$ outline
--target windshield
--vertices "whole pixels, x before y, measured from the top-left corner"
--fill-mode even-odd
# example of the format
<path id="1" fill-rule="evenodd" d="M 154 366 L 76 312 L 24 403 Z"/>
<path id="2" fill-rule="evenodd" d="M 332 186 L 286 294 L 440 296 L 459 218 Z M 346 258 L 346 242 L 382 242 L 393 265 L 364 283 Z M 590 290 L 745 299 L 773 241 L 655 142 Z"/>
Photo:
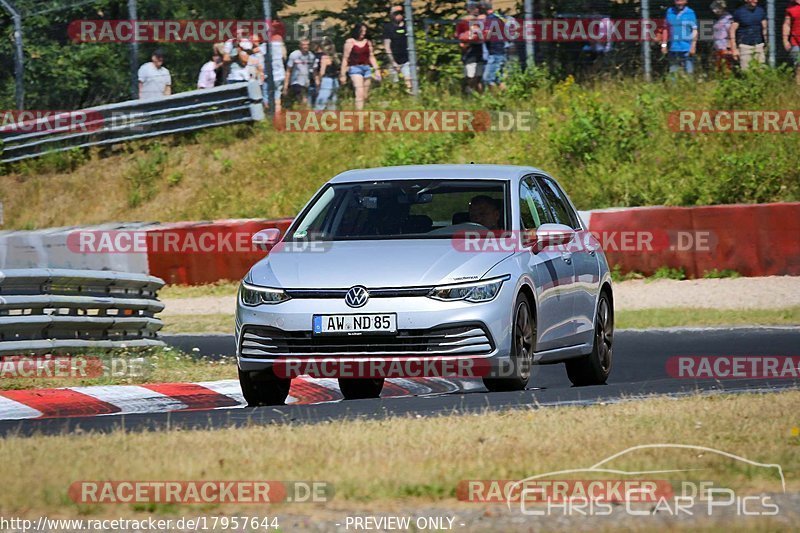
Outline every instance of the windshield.
<path id="1" fill-rule="evenodd" d="M 346 183 L 328 185 L 302 214 L 289 235 L 288 239 L 350 240 L 373 239 L 450 238 L 459 236 L 470 230 L 505 230 L 510 225 L 505 181 L 496 180 L 428 180 Z"/>

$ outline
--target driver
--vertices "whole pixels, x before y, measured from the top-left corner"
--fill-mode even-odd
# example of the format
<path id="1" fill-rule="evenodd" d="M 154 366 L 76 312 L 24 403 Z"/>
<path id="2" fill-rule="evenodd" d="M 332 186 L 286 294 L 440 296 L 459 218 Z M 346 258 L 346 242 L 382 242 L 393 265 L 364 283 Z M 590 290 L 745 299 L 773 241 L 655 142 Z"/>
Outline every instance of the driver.
<path id="1" fill-rule="evenodd" d="M 482 225 L 490 230 L 495 230 L 500 229 L 500 210 L 495 199 L 485 195 L 479 195 L 471 199 L 469 206 L 469 221 L 475 223 Z"/>

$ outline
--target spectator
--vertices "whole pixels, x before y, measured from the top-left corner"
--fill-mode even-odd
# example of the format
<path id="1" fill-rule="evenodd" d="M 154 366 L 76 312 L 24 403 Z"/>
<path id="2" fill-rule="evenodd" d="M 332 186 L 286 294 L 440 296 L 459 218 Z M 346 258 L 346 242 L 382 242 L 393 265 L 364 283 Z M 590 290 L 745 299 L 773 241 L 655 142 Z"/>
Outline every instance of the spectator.
<path id="1" fill-rule="evenodd" d="M 355 110 L 362 110 L 368 97 L 371 80 L 374 75 L 375 80 L 380 81 L 380 74 L 377 62 L 375 58 L 373 46 L 367 35 L 367 28 L 365 24 L 359 22 L 354 28 L 349 39 L 345 41 L 339 81 L 344 84 L 348 74 L 353 85 L 355 93 Z"/>
<path id="2" fill-rule="evenodd" d="M 299 43 L 299 49 L 292 52 L 288 57 L 284 85 L 284 93 L 287 93 L 290 100 L 299 102 L 306 106 L 311 76 L 315 58 L 314 54 L 310 50 L 310 43 L 308 39 L 302 39 Z"/>
<path id="3" fill-rule="evenodd" d="M 163 66 L 164 62 L 164 54 L 160 49 L 156 49 L 151 56 L 151 61 L 142 65 L 138 71 L 138 79 L 139 99 L 145 99 L 160 98 L 171 95 L 171 76 L 169 70 Z"/>
<path id="4" fill-rule="evenodd" d="M 411 92 L 411 82 L 410 67 L 408 51 L 408 40 L 402 6 L 393 6 L 390 11 L 391 20 L 384 25 L 383 32 L 383 43 L 389 63 L 389 72 L 390 78 L 393 83 L 398 83 L 400 75 L 402 76 L 406 86 L 407 91 Z"/>
<path id="5" fill-rule="evenodd" d="M 467 8 L 468 14 L 464 21 L 458 24 L 456 29 L 461 49 L 461 55 L 464 71 L 464 81 L 467 92 L 482 92 L 482 81 L 485 64 L 483 53 L 484 46 L 482 41 L 483 37 L 483 23 L 485 16 L 480 13 L 480 4 L 476 1 L 467 1 Z"/>
<path id="6" fill-rule="evenodd" d="M 484 1 L 483 6 L 486 12 L 484 41 L 488 55 L 482 78 L 484 87 L 495 88 L 503 88 L 500 75 L 506 62 L 505 20 L 494 12 L 491 1 Z"/>
<path id="7" fill-rule="evenodd" d="M 258 34 L 254 34 L 251 40 L 253 47 L 247 63 L 248 79 L 256 81 L 260 84 L 263 84 L 264 80 L 264 76 L 265 58 L 260 36 Z"/>
<path id="8" fill-rule="evenodd" d="M 218 55 L 221 61 L 221 65 L 219 69 L 216 70 L 216 77 L 215 86 L 220 86 L 225 84 L 229 71 L 229 63 L 226 63 L 224 59 L 226 55 L 225 48 L 226 44 L 224 42 L 214 43 L 212 55 Z"/>
<path id="9" fill-rule="evenodd" d="M 203 89 L 212 88 L 217 85 L 217 72 L 221 69 L 222 63 L 222 57 L 214 51 L 212 59 L 203 65 L 200 71 L 197 83 L 197 89 Z"/>
<path id="10" fill-rule="evenodd" d="M 668 8 L 666 15 L 666 30 L 662 34 L 662 42 L 661 46 L 662 54 L 668 54 L 669 62 L 669 73 L 675 73 L 682 69 L 690 76 L 694 71 L 694 59 L 698 35 L 697 19 L 694 11 L 687 6 L 687 0 L 674 0 L 674 7 Z"/>
<path id="11" fill-rule="evenodd" d="M 310 48 L 314 55 L 314 60 L 310 75 L 309 92 L 309 105 L 313 108 L 317 98 L 319 90 L 319 73 L 321 57 L 323 55 L 321 42 L 316 41 L 311 41 Z"/>
<path id="12" fill-rule="evenodd" d="M 730 27 L 733 21 L 733 17 L 727 10 L 725 0 L 714 0 L 709 7 L 717 18 L 713 26 L 713 41 L 715 60 L 715 67 L 718 72 L 730 72 L 733 67 L 733 58 L 732 51 L 730 47 L 729 36 Z"/>
<path id="13" fill-rule="evenodd" d="M 317 73 L 317 84 L 319 91 L 314 107 L 315 111 L 322 111 L 328 108 L 335 109 L 338 97 L 339 79 L 339 75 L 341 68 L 341 61 L 330 38 L 326 37 L 322 40 L 322 55 L 320 59 L 319 71 Z"/>
<path id="14" fill-rule="evenodd" d="M 226 46 L 226 50 L 231 50 L 222 58 L 229 63 L 229 72 L 226 80 L 228 84 L 239 83 L 250 80 L 250 73 L 247 68 L 250 60 L 250 55 L 253 49 L 252 41 L 246 39 L 232 43 L 230 47 Z"/>
<path id="15" fill-rule="evenodd" d="M 734 59 L 739 59 L 741 69 L 747 69 L 753 59 L 762 65 L 766 62 L 765 47 L 767 32 L 767 19 L 765 10 L 758 5 L 758 0 L 745 0 L 745 4 L 734 11 L 732 24 L 729 31 L 730 45 Z"/>
<path id="16" fill-rule="evenodd" d="M 789 52 L 794 64 L 796 83 L 800 86 L 800 0 L 794 0 L 794 3 L 790 0 L 790 4 L 787 8 L 782 29 L 783 43 L 787 52 Z"/>
<path id="17" fill-rule="evenodd" d="M 274 87 L 274 91 L 275 109 L 276 113 L 280 113 L 282 96 L 286 75 L 286 71 L 285 67 L 287 56 L 286 48 L 281 34 L 277 32 L 273 32 L 270 38 L 273 83 Z M 265 78 L 262 93 L 265 107 L 269 108 L 268 95 L 268 84 Z M 260 45 L 263 56 L 266 57 L 266 43 Z"/>

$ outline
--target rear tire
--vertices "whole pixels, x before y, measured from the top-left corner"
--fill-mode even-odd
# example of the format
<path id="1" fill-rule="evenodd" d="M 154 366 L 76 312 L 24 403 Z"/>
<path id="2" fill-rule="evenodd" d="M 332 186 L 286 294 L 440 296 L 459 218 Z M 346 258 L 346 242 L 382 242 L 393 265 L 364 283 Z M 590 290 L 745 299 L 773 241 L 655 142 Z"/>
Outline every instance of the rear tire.
<path id="1" fill-rule="evenodd" d="M 511 355 L 512 375 L 508 377 L 483 377 L 484 386 L 492 392 L 524 390 L 530 379 L 534 348 L 537 334 L 535 317 L 533 316 L 528 298 L 521 292 L 515 301 L 512 326 L 512 342 Z"/>
<path id="2" fill-rule="evenodd" d="M 288 395 L 291 383 L 291 379 L 287 378 L 278 378 L 271 368 L 263 371 L 247 371 L 238 370 L 239 380 L 243 395 L 249 406 L 270 405 L 283 405 Z"/>
<path id="3" fill-rule="evenodd" d="M 346 400 L 378 398 L 382 390 L 384 383 L 384 378 L 368 379 L 339 378 L 338 381 L 341 393 Z"/>
<path id="4" fill-rule="evenodd" d="M 566 368 L 569 379 L 576 386 L 600 385 L 605 384 L 610 373 L 612 364 L 612 352 L 614 325 L 613 307 L 607 294 L 602 292 L 599 300 L 595 320 L 595 328 L 594 345 L 591 353 L 581 358 L 566 361 Z"/>

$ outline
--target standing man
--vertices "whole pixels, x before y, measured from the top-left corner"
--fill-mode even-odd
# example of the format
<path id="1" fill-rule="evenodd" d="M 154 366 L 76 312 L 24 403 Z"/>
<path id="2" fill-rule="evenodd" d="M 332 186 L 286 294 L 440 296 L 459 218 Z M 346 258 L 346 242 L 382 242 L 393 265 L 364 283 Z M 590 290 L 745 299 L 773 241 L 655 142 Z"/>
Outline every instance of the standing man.
<path id="1" fill-rule="evenodd" d="M 308 90 L 310 85 L 311 72 L 315 62 L 316 57 L 310 50 L 310 41 L 307 39 L 302 39 L 299 43 L 299 49 L 292 52 L 288 57 L 286 73 L 284 84 L 284 93 L 288 93 L 291 100 L 300 102 L 302 105 L 306 105 L 307 101 Z"/>
<path id="2" fill-rule="evenodd" d="M 397 83 L 401 75 L 406 85 L 407 91 L 411 91 L 410 65 L 408 52 L 406 27 L 403 12 L 403 6 L 393 6 L 390 11 L 390 21 L 384 25 L 383 32 L 383 44 L 389 61 L 390 71 L 390 78 L 393 83 Z"/>
<path id="3" fill-rule="evenodd" d="M 765 10 L 758 5 L 758 0 L 745 0 L 745 4 L 734 11 L 732 24 L 730 30 L 730 46 L 734 59 L 738 59 L 742 70 L 747 69 L 752 59 L 763 65 L 766 61 L 765 46 L 767 35 L 767 18 Z"/>
<path id="4" fill-rule="evenodd" d="M 481 14 L 479 1 L 469 0 L 467 4 L 467 17 L 456 25 L 456 33 L 460 43 L 462 64 L 463 62 L 465 88 L 467 93 L 483 91 L 482 81 L 485 64 L 483 53 L 484 47 L 483 39 L 485 15 Z"/>
<path id="5" fill-rule="evenodd" d="M 482 78 L 484 87 L 493 88 L 503 88 L 501 77 L 502 71 L 506 61 L 506 53 L 505 20 L 496 14 L 490 1 L 485 1 L 481 3 L 486 12 L 484 40 L 488 55 Z"/>
<path id="6" fill-rule="evenodd" d="M 141 66 L 138 71 L 138 79 L 139 99 L 145 99 L 161 98 L 171 94 L 171 75 L 167 68 L 163 67 L 164 61 L 164 55 L 161 49 L 156 49 L 151 56 L 151 62 L 146 63 Z"/>
<path id="7" fill-rule="evenodd" d="M 794 64 L 796 81 L 800 86 L 800 0 L 796 0 L 793 2 L 790 0 L 790 4 L 787 8 L 782 29 L 783 43 L 787 52 L 789 52 Z"/>
<path id="8" fill-rule="evenodd" d="M 687 6 L 687 0 L 675 0 L 674 6 L 668 9 L 666 15 L 666 27 L 662 35 L 661 54 L 668 54 L 669 62 L 669 72 L 673 73 L 683 70 L 690 75 L 694 73 L 694 59 L 698 35 L 698 26 L 695 12 Z"/>

